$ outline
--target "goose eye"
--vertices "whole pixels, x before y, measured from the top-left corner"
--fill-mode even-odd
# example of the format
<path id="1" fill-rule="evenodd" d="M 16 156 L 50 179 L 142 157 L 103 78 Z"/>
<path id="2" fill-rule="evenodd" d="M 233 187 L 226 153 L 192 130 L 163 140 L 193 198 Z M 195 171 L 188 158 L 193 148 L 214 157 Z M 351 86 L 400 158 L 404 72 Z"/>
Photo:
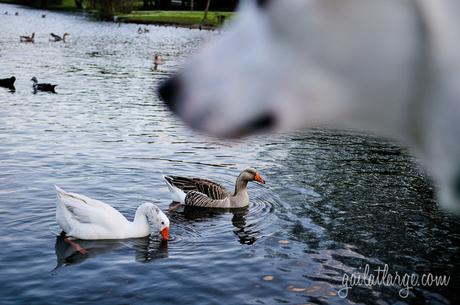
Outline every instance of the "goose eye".
<path id="1" fill-rule="evenodd" d="M 164 225 L 164 221 L 162 221 L 161 224 Z"/>

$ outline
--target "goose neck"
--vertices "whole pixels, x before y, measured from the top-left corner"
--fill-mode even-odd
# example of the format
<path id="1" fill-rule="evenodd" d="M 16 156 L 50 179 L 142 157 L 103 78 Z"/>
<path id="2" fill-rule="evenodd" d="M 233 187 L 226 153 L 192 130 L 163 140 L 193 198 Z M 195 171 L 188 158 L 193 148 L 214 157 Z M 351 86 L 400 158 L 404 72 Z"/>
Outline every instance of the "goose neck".
<path id="1" fill-rule="evenodd" d="M 131 224 L 132 229 L 134 235 L 143 236 L 150 234 L 150 225 L 147 218 L 146 214 L 143 208 L 139 207 L 136 211 L 136 213 L 133 221 Z"/>
<path id="2" fill-rule="evenodd" d="M 235 185 L 235 189 L 234 196 L 236 196 L 242 192 L 243 192 L 247 191 L 247 188 L 248 180 L 244 179 L 241 174 L 237 179 Z"/>

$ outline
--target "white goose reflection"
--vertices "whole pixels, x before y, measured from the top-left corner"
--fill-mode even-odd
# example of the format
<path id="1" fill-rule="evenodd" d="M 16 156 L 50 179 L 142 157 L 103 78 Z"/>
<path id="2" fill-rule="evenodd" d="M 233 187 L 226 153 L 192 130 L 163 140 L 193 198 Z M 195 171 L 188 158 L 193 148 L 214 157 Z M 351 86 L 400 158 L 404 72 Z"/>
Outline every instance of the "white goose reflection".
<path id="1" fill-rule="evenodd" d="M 62 234 L 56 237 L 55 250 L 57 264 L 54 270 L 64 266 L 78 264 L 86 260 L 102 254 L 111 252 L 121 248 L 126 247 L 134 249 L 134 257 L 136 262 L 147 263 L 159 259 L 168 257 L 168 245 L 167 241 L 161 240 L 155 240 L 148 236 L 143 238 L 116 240 L 72 240 L 70 243 L 66 236 Z M 77 249 L 74 244 L 78 244 L 82 249 Z"/>

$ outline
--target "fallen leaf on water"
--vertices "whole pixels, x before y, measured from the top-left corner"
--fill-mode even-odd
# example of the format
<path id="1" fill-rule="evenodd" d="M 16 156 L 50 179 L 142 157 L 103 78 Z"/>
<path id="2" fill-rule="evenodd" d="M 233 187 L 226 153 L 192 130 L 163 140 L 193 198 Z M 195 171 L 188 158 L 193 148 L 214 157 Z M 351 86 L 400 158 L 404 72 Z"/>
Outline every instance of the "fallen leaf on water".
<path id="1" fill-rule="evenodd" d="M 302 292 L 306 291 L 306 288 L 296 287 L 293 286 L 293 285 L 289 285 L 291 286 L 288 286 L 288 290 L 292 292 Z"/>
<path id="2" fill-rule="evenodd" d="M 263 280 L 266 281 L 272 281 L 274 278 L 275 277 L 271 275 L 267 275 L 263 277 Z"/>
<path id="3" fill-rule="evenodd" d="M 289 241 L 287 240 L 279 240 L 278 243 L 281 244 L 286 245 L 284 244 L 289 244 Z"/>
<path id="4" fill-rule="evenodd" d="M 316 291 L 320 289 L 321 287 L 317 285 L 313 285 L 315 286 L 311 286 L 306 289 L 307 291 L 307 292 L 311 293 Z"/>

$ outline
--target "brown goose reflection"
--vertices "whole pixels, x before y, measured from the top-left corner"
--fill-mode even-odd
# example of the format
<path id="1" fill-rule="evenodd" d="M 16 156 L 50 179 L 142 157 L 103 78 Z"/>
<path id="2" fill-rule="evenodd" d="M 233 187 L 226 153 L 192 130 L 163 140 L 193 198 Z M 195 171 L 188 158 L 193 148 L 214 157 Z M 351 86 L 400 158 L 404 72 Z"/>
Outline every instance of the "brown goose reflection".
<path id="1" fill-rule="evenodd" d="M 74 240 L 73 242 L 85 250 L 83 255 L 81 250 L 77 250 L 74 244 L 70 244 L 66 239 L 66 235 L 60 234 L 62 235 L 56 236 L 55 249 L 57 264 L 54 270 L 63 266 L 78 264 L 86 260 L 102 254 L 114 251 L 120 248 L 126 247 L 133 248 L 135 252 L 134 257 L 137 262 L 147 263 L 157 259 L 168 257 L 168 246 L 167 241 L 161 240 L 155 240 L 148 236 L 143 238 L 116 240 Z"/>
<path id="2" fill-rule="evenodd" d="M 259 237 L 260 231 L 254 228 L 254 225 L 248 224 L 247 225 L 246 218 L 249 212 L 249 207 L 225 209 L 226 208 L 208 208 L 189 206 L 175 203 L 177 202 L 172 202 L 170 206 L 170 215 L 168 215 L 172 220 L 174 222 L 179 222 L 183 219 L 195 221 L 202 221 L 228 213 L 233 214 L 232 221 L 232 225 L 234 226 L 233 233 L 237 236 L 240 243 L 249 245 L 254 243 Z"/>

